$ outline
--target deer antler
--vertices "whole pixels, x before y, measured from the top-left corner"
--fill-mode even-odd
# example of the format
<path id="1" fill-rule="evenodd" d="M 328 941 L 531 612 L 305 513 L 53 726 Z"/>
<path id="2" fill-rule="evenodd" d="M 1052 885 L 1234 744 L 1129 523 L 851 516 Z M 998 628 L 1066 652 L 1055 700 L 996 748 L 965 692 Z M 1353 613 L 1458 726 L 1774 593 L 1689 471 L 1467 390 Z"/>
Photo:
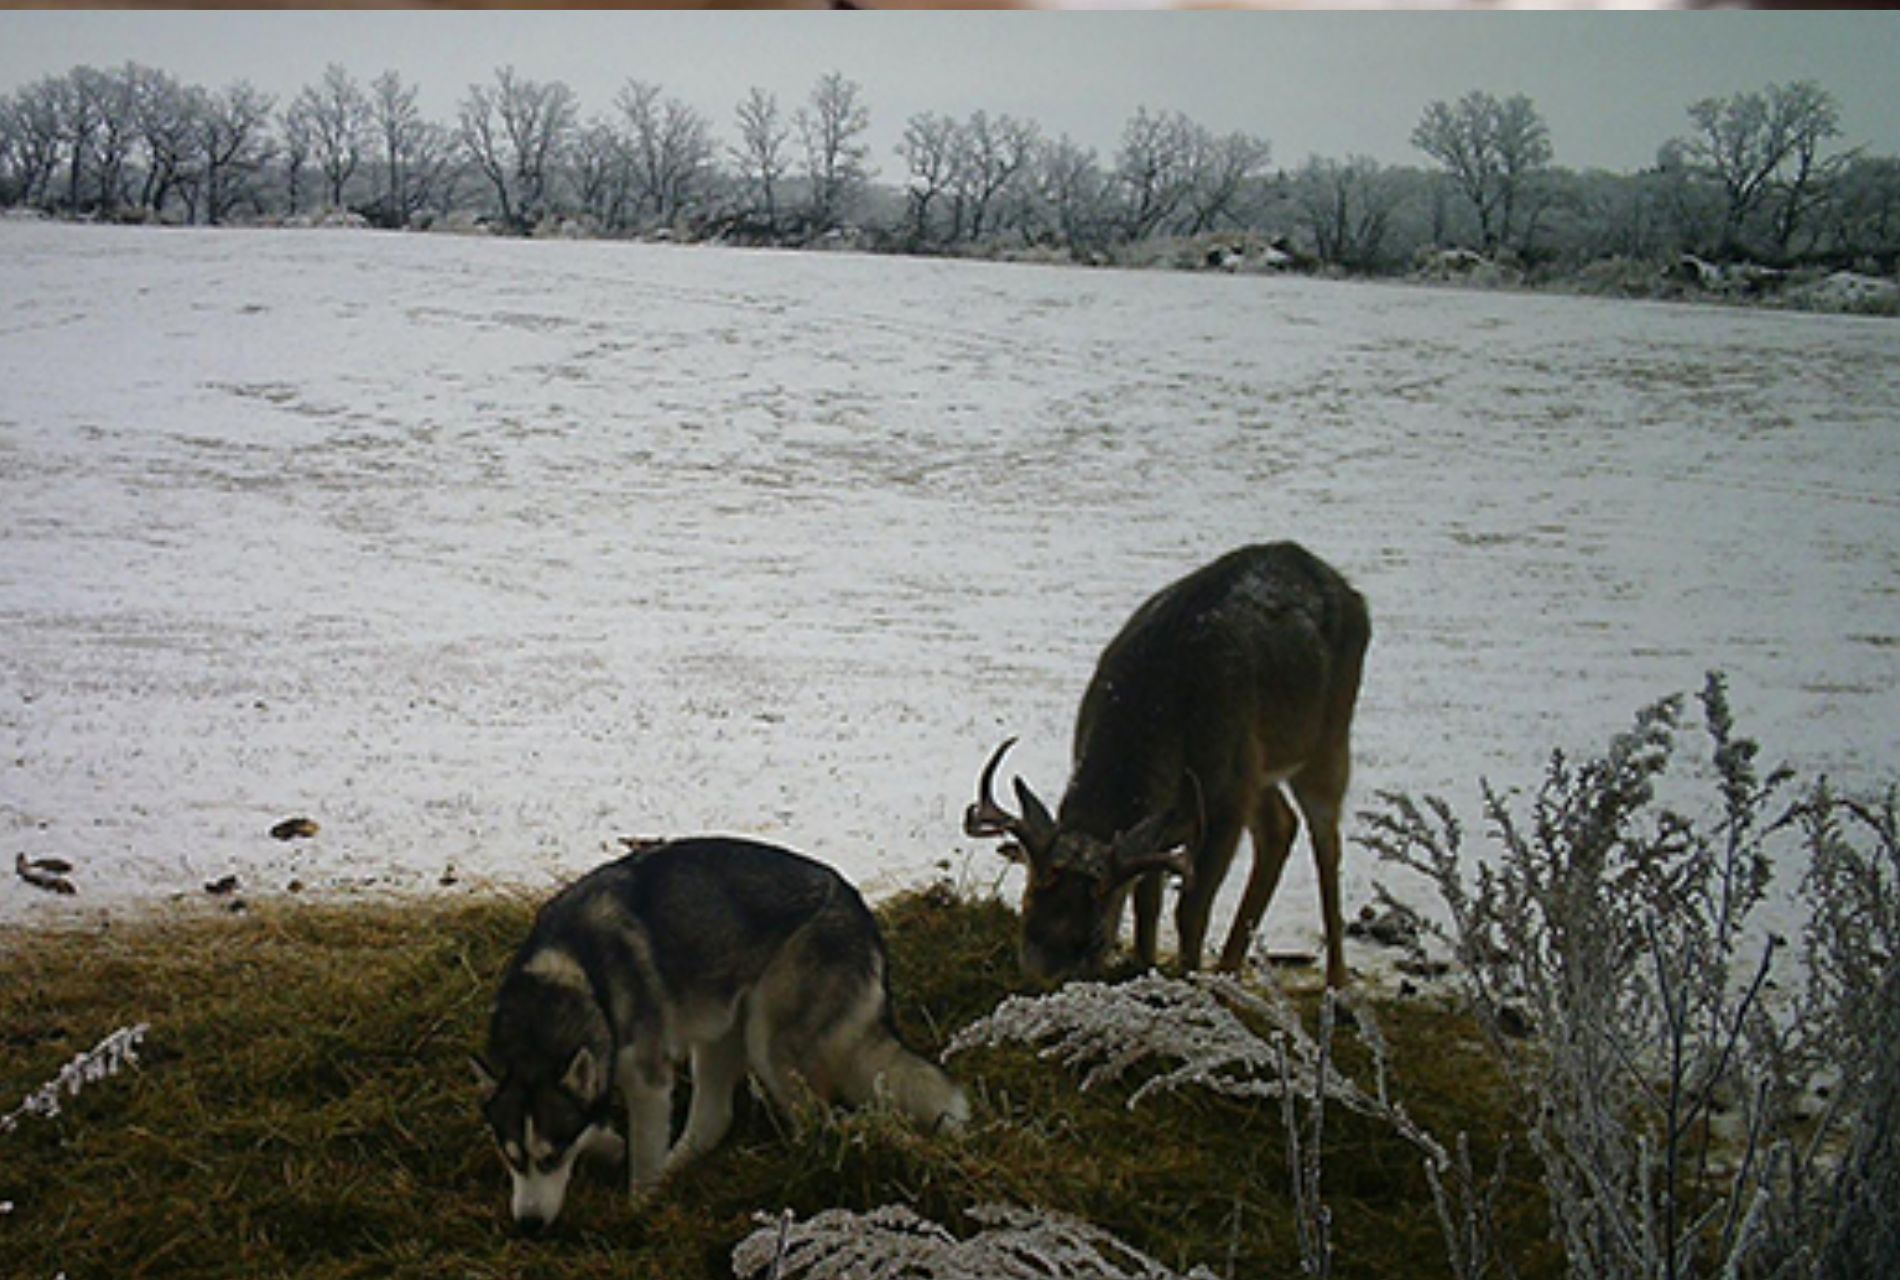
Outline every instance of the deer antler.
<path id="1" fill-rule="evenodd" d="M 964 827 L 966 835 L 978 838 L 1010 836 L 1020 839 L 1026 834 L 1023 819 L 1003 809 L 993 798 L 993 778 L 1002 758 L 1017 741 L 1017 737 L 1010 737 L 1002 742 L 989 759 L 980 776 L 977 801 L 966 808 Z"/>
<path id="2" fill-rule="evenodd" d="M 1205 796 L 1197 774 L 1191 769 L 1184 772 L 1185 789 L 1192 802 L 1192 811 L 1183 812 L 1187 807 L 1179 796 L 1173 809 L 1153 816 L 1118 836 L 1113 845 L 1114 884 L 1151 871 L 1167 871 L 1179 876 L 1184 887 L 1193 880 L 1193 855 L 1206 831 Z M 1193 825 L 1186 836 L 1175 840 L 1168 837 L 1190 817 Z"/>
<path id="3" fill-rule="evenodd" d="M 1056 833 L 1056 822 L 1042 802 L 1019 777 L 1012 782 L 1023 812 L 1019 815 L 1004 810 L 993 798 L 993 780 L 1001 759 L 1018 739 L 1010 737 L 996 749 L 981 774 L 977 801 L 966 809 L 964 825 L 966 834 L 978 838 L 1011 837 L 999 850 L 1014 861 L 1024 857 L 1034 866 L 1043 862 L 1052 847 Z"/>

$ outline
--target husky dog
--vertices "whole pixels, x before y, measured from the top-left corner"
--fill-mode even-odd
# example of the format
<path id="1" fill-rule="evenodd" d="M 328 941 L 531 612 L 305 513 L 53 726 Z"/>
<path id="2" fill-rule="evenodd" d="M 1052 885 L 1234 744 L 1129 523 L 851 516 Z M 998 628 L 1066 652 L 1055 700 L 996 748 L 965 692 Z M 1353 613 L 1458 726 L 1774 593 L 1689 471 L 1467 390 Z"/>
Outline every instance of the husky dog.
<path id="1" fill-rule="evenodd" d="M 512 1176 L 512 1217 L 530 1235 L 556 1219 L 576 1160 L 586 1151 L 616 1157 L 623 1145 L 612 1129 L 612 1095 L 618 1087 L 628 1114 L 630 1188 L 637 1196 L 667 1172 L 716 1146 L 730 1126 L 735 1091 L 750 1070 L 780 1107 L 806 1093 L 858 1105 L 881 1094 L 921 1126 L 960 1125 L 969 1115 L 967 1099 L 947 1074 L 906 1048 L 896 1037 L 889 1006 L 885 950 L 875 920 L 856 890 L 828 867 L 786 850 L 739 839 L 699 838 L 660 844 L 596 869 L 547 902 L 501 981 L 478 1074 L 490 1091 L 483 1110 Z M 685 1129 L 669 1150 L 674 1065 L 690 1055 L 693 1089 Z"/>

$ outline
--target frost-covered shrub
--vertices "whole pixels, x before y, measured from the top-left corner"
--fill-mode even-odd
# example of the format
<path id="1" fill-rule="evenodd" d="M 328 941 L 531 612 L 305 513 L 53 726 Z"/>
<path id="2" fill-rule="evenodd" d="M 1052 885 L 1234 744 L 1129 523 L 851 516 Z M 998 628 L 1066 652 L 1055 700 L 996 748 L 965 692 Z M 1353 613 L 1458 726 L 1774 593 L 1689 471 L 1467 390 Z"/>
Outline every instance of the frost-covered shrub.
<path id="1" fill-rule="evenodd" d="M 1789 771 L 1757 772 L 1755 743 L 1735 736 L 1722 680 L 1711 675 L 1701 699 L 1717 798 L 1709 816 L 1687 817 L 1661 799 L 1682 713 L 1681 698 L 1653 704 L 1599 757 L 1578 762 L 1554 755 L 1527 814 L 1487 783 L 1483 792 L 1492 856 L 1468 858 L 1458 818 L 1442 800 L 1386 796 L 1365 843 L 1433 881 L 1449 912 L 1444 934 L 1474 1009 L 1513 1082 L 1572 1275 L 1594 1279 L 1814 1272 L 1846 1195 L 1891 1194 L 1896 1175 L 1884 1169 L 1836 1187 L 1826 1155 L 1853 1110 L 1883 1105 L 1878 1080 L 1891 1082 L 1892 966 L 1899 934 L 1892 810 L 1843 809 L 1823 788 L 1791 803 Z M 1807 852 L 1813 860 L 1809 893 L 1826 882 L 1807 947 L 1813 988 L 1786 1007 L 1768 1007 L 1770 981 L 1790 982 L 1786 941 L 1750 924 L 1777 864 Z M 1826 1045 L 1842 1056 L 1833 1107 L 1817 1119 L 1804 1110 L 1805 1091 L 1827 1059 Z"/>
<path id="2" fill-rule="evenodd" d="M 1161 1067 L 1134 1089 L 1126 1103 L 1131 1110 L 1152 1094 L 1197 1087 L 1230 1097 L 1277 1099 L 1289 1093 L 1324 1096 L 1362 1114 L 1390 1118 L 1404 1114 L 1384 1092 L 1383 1053 L 1369 1009 L 1355 1008 L 1355 1019 L 1372 1046 L 1380 1078 L 1370 1092 L 1333 1068 L 1330 1053 L 1330 1021 L 1319 1038 L 1306 1029 L 1297 1011 L 1274 989 L 1252 990 L 1228 976 L 1199 974 L 1180 980 L 1151 971 L 1122 983 L 1072 982 L 1046 995 L 1012 997 L 953 1037 L 945 1051 L 946 1058 L 980 1047 L 1022 1043 L 1082 1074 L 1082 1089 L 1124 1079 L 1132 1069 Z M 1268 1038 L 1255 1033 L 1235 1010 L 1253 1013 L 1272 1029 Z"/>
<path id="3" fill-rule="evenodd" d="M 1333 1255 L 1328 1212 L 1320 1196 L 1320 1148 L 1327 1101 L 1385 1119 L 1420 1146 L 1434 1171 L 1451 1167 L 1447 1154 L 1384 1094 L 1384 1044 L 1367 1008 L 1353 1016 L 1375 1059 L 1377 1082 L 1369 1091 L 1334 1069 L 1331 1054 L 1336 994 L 1326 995 L 1317 1033 L 1309 1032 L 1298 1014 L 1276 991 L 1257 992 L 1228 977 L 1199 975 L 1188 981 L 1150 973 L 1121 983 L 1075 982 L 1041 996 L 1012 997 L 952 1038 L 946 1057 L 985 1047 L 1027 1045 L 1079 1075 L 1084 1089 L 1147 1074 L 1127 1099 L 1130 1110 L 1157 1093 L 1199 1088 L 1237 1099 L 1277 1099 L 1285 1119 L 1298 1241 L 1304 1273 L 1328 1276 Z M 789 1213 L 752 1233 L 734 1249 L 734 1274 L 776 1280 L 1016 1280 L 1175 1280 L 1178 1274 L 1102 1229 L 1063 1213 L 988 1204 L 968 1211 L 982 1229 L 965 1239 L 901 1206 L 885 1206 L 864 1214 L 832 1209 L 799 1224 Z M 1185 1274 L 1191 1280 L 1214 1280 L 1214 1273 L 1200 1266 Z M 1241 1013 L 1268 1030 L 1258 1034 Z"/>
<path id="4" fill-rule="evenodd" d="M 1316 1032 L 1309 1032 L 1298 1013 L 1275 988 L 1253 989 L 1228 976 L 1198 974 L 1184 981 L 1152 972 L 1121 983 L 1072 982 L 1047 995 L 1006 999 L 992 1014 L 961 1030 L 946 1047 L 946 1057 L 981 1047 L 1022 1043 L 1082 1074 L 1082 1089 L 1122 1080 L 1138 1067 L 1150 1073 L 1127 1099 L 1130 1110 L 1153 1094 L 1196 1088 L 1238 1099 L 1277 1099 L 1284 1123 L 1295 1224 L 1303 1272 L 1312 1277 L 1328 1276 L 1334 1255 L 1330 1215 L 1322 1196 L 1321 1154 L 1327 1105 L 1332 1102 L 1388 1124 L 1421 1152 L 1450 1255 L 1483 1259 L 1490 1255 L 1489 1224 L 1478 1219 L 1480 1191 L 1461 1143 L 1459 1162 L 1387 1092 L 1387 1048 L 1369 1006 L 1353 1002 L 1350 1021 L 1372 1056 L 1373 1085 L 1366 1089 L 1336 1069 L 1332 1049 L 1341 995 L 1329 990 L 1323 998 Z M 1262 1036 L 1238 1014 L 1248 1013 L 1269 1030 Z M 1457 1275 L 1482 1275 L 1482 1260 L 1476 1268 L 1457 1267 Z"/>
<path id="5" fill-rule="evenodd" d="M 13 1111 L 0 1115 L 0 1134 L 13 1132 L 28 1115 L 51 1120 L 61 1114 L 61 1097 L 76 1097 L 86 1086 L 116 1075 L 126 1067 L 138 1065 L 138 1048 L 150 1027 L 141 1023 L 113 1031 L 90 1050 L 77 1055 L 55 1076 L 26 1097 Z"/>
<path id="6" fill-rule="evenodd" d="M 1880 316 L 1900 316 L 1900 282 L 1884 277 L 1847 271 L 1837 271 L 1818 278 L 1797 280 L 1787 292 L 1786 299 L 1790 304 L 1807 310 Z"/>
<path id="7" fill-rule="evenodd" d="M 1900 966 L 1889 964 L 1886 978 L 1867 1003 L 1868 1052 L 1863 1060 L 1867 1069 L 1849 1148 L 1831 1178 L 1823 1178 L 1817 1191 L 1830 1206 L 1814 1272 L 1822 1280 L 1847 1280 L 1890 1273 L 1900 1254 Z M 1801 1214 L 1783 1225 L 1796 1236 L 1786 1244 L 1800 1246 Z"/>
<path id="8" fill-rule="evenodd" d="M 1799 1061 L 1833 1072 L 1835 1115 L 1850 1115 L 1851 1140 L 1834 1170 L 1811 1181 L 1807 1194 L 1822 1199 L 1817 1275 L 1833 1280 L 1884 1273 L 1900 1255 L 1900 795 L 1892 790 L 1872 803 L 1839 797 L 1823 781 L 1794 813 L 1810 857 L 1802 888 L 1811 911 L 1802 940 L 1807 977 L 1798 1029 L 1804 1037 Z M 1779 1219 L 1784 1253 L 1800 1253 L 1802 1232 L 1811 1226 L 1796 1212 Z"/>
<path id="9" fill-rule="evenodd" d="M 862 1214 L 835 1208 L 798 1223 L 789 1211 L 779 1219 L 769 1219 L 733 1249 L 733 1272 L 743 1280 L 1051 1280 L 1054 1276 L 1079 1280 L 1216 1280 L 1214 1274 L 1199 1266 L 1182 1276 L 1105 1231 L 1067 1215 L 996 1205 L 978 1206 L 968 1213 L 983 1229 L 965 1239 L 901 1206 L 889 1205 Z"/>
<path id="10" fill-rule="evenodd" d="M 1875 1070 L 1870 1055 L 1879 1051 L 1882 1026 L 1889 1015 L 1878 998 L 1881 981 L 1900 951 L 1900 794 L 1892 791 L 1873 803 L 1841 797 L 1823 780 L 1793 812 L 1808 856 L 1801 892 L 1811 911 L 1801 940 L 1806 973 L 1801 1027 L 1815 1043 L 1806 1046 L 1811 1056 L 1834 1055 L 1850 1092 Z"/>

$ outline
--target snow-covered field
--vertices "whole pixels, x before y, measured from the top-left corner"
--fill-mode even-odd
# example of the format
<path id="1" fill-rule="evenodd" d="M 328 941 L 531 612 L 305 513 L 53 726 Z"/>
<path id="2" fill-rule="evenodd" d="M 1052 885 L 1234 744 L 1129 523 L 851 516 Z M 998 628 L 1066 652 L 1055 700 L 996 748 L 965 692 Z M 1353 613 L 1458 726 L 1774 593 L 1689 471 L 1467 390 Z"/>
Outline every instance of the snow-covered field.
<path id="1" fill-rule="evenodd" d="M 1072 714 L 1100 647 L 1145 594 L 1233 545 L 1291 536 L 1340 566 L 1370 598 L 1376 633 L 1357 725 L 1357 801 L 1392 787 L 1474 802 L 1477 778 L 1531 785 L 1550 746 L 1595 747 L 1642 703 L 1728 670 L 1743 726 L 1797 765 L 1868 784 L 1900 773 L 1900 324 L 1884 321 L 1254 277 L 1135 273 L 602 243 L 540 243 L 317 231 L 167 231 L 0 223 L 0 855 L 68 859 L 78 894 L 59 900 L 4 874 L 0 922 L 186 895 L 232 873 L 247 891 L 432 888 L 442 878 L 546 884 L 606 856 L 619 833 L 752 832 L 825 856 L 875 892 L 951 870 L 986 885 L 1000 863 L 958 827 L 978 766 L 1001 736 L 1023 735 L 1013 762 L 1052 801 L 1062 788 Z M 1310 945 L 1318 922 L 1310 865 L 1299 855 L 1268 920 L 1276 945 Z M 321 823 L 316 839 L 279 844 L 268 829 L 293 814 Z M 1350 853 L 1349 908 L 1382 871 Z"/>

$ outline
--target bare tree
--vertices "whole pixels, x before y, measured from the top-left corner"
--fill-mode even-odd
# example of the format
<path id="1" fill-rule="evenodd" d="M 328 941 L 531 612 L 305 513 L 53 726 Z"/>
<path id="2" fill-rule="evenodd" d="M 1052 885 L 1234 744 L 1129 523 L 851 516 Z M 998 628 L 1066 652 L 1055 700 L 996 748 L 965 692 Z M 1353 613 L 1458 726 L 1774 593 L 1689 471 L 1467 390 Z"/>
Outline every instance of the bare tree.
<path id="1" fill-rule="evenodd" d="M 418 86 L 404 84 L 397 71 L 388 70 L 371 83 L 368 98 L 368 127 L 379 150 L 382 170 L 378 202 L 383 223 L 392 226 L 403 226 L 414 209 L 410 198 L 412 183 L 410 174 L 424 123 L 416 104 Z"/>
<path id="2" fill-rule="evenodd" d="M 257 199 L 252 182 L 271 154 L 269 126 L 274 100 L 244 80 L 211 94 L 199 90 L 200 106 L 195 116 L 198 136 L 197 198 L 194 204 L 212 225 L 222 224 L 244 199 Z"/>
<path id="3" fill-rule="evenodd" d="M 1026 177 L 1040 134 L 1035 124 L 1003 115 L 993 118 L 979 109 L 958 132 L 960 162 L 953 167 L 952 182 L 956 197 L 956 231 L 971 241 L 979 240 L 991 227 L 991 215 L 1005 193 Z"/>
<path id="4" fill-rule="evenodd" d="M 37 205 L 50 203 L 53 176 L 60 164 L 62 123 L 59 82 L 49 76 L 24 87 L 14 97 L 10 118 L 16 141 L 15 151 L 22 201 Z"/>
<path id="5" fill-rule="evenodd" d="M 713 152 L 710 123 L 693 107 L 676 99 L 663 98 L 660 86 L 629 79 L 614 101 L 624 124 L 624 145 L 630 170 L 632 199 L 637 210 L 658 225 L 669 225 L 699 198 L 712 168 Z"/>
<path id="6" fill-rule="evenodd" d="M 345 188 L 358 169 L 371 138 L 371 106 L 362 89 L 342 66 L 329 63 L 319 84 L 305 87 L 286 111 L 286 126 L 293 117 L 311 142 L 312 151 L 326 183 L 328 205 L 337 208 L 345 208 Z"/>
<path id="7" fill-rule="evenodd" d="M 100 72 L 93 68 L 80 66 L 56 81 L 54 100 L 57 112 L 59 139 L 67 170 L 65 207 L 75 213 L 81 209 L 83 200 L 82 184 L 85 179 L 100 119 L 99 86 Z"/>
<path id="8" fill-rule="evenodd" d="M 542 83 L 516 77 L 512 66 L 497 70 L 495 86 L 472 85 L 459 111 L 460 142 L 494 189 L 503 223 L 512 230 L 528 231 L 548 209 L 554 164 L 572 138 L 577 109 L 573 91 L 563 82 Z"/>
<path id="9" fill-rule="evenodd" d="M 1294 181 L 1295 201 L 1302 220 L 1313 237 L 1316 255 L 1324 262 L 1352 269 L 1368 269 L 1377 264 L 1394 213 L 1403 191 L 1373 158 L 1353 155 L 1343 162 L 1314 156 L 1300 170 Z"/>
<path id="10" fill-rule="evenodd" d="M 1546 124 L 1530 99 L 1525 95 L 1517 94 L 1503 100 L 1496 113 L 1496 129 L 1493 142 L 1497 159 L 1500 215 L 1499 234 L 1502 243 L 1512 246 L 1518 208 L 1533 202 L 1542 176 L 1551 164 L 1553 153 Z"/>
<path id="11" fill-rule="evenodd" d="M 1197 124 L 1189 130 L 1190 183 L 1186 197 L 1183 230 L 1190 235 L 1202 234 L 1225 222 L 1244 221 L 1243 204 L 1250 189 L 1256 187 L 1266 173 L 1272 152 L 1268 141 L 1238 132 L 1218 137 Z"/>
<path id="12" fill-rule="evenodd" d="M 1900 248 L 1900 158 L 1886 157 L 1870 158 L 1856 157 L 1844 167 L 1836 183 L 1836 197 L 1830 208 L 1828 239 L 1837 251 L 1866 254 L 1893 253 Z"/>
<path id="13" fill-rule="evenodd" d="M 716 172 L 716 152 L 711 121 L 693 106 L 677 99 L 668 99 L 663 108 L 660 151 L 664 159 L 665 181 L 660 185 L 663 219 L 673 221 L 690 216 L 705 203 Z"/>
<path id="14" fill-rule="evenodd" d="M 1112 185 L 1100 166 L 1094 149 L 1080 146 L 1065 135 L 1054 143 L 1044 142 L 1037 150 L 1035 186 L 1039 204 L 1059 241 L 1077 253 L 1098 249 L 1106 241 L 1114 219 Z"/>
<path id="15" fill-rule="evenodd" d="M 1568 217 L 1557 228 L 1552 238 L 1577 262 L 1613 256 L 1639 260 L 1656 258 L 1670 249 L 1672 220 L 1668 177 L 1656 169 L 1629 174 L 1595 170 L 1569 175 L 1556 171 L 1552 185 L 1560 190 L 1552 208 Z"/>
<path id="16" fill-rule="evenodd" d="M 154 153 L 149 144 L 155 104 L 160 95 L 180 93 L 166 74 L 129 63 L 109 71 L 80 65 L 62 76 L 44 78 L 0 99 L 0 200 L 113 215 L 130 203 L 156 207 L 148 197 L 171 181 L 170 153 Z M 167 132 L 179 155 L 197 148 L 198 138 L 180 126 Z M 135 200 L 133 186 L 143 171 L 143 186 Z"/>
<path id="17" fill-rule="evenodd" d="M 144 178 L 138 202 L 154 214 L 163 214 L 169 201 L 191 177 L 198 130 L 197 118 L 204 98 L 201 92 L 189 90 L 166 72 L 152 70 L 141 77 L 136 98 L 136 132 Z"/>
<path id="18" fill-rule="evenodd" d="M 1193 157 L 1196 125 L 1181 113 L 1152 114 L 1140 107 L 1125 127 L 1114 174 L 1124 196 L 1123 228 L 1128 239 L 1141 239 L 1157 233 L 1178 212 L 1187 199 L 1195 181 Z"/>
<path id="19" fill-rule="evenodd" d="M 895 150 L 907 165 L 910 181 L 907 191 L 907 223 L 906 242 L 913 252 L 935 241 L 932 206 L 952 188 L 963 147 L 963 128 L 952 117 L 924 111 L 911 117 Z"/>
<path id="20" fill-rule="evenodd" d="M 1777 186 L 1778 197 L 1773 230 L 1777 250 L 1786 255 L 1798 230 L 1805 224 L 1810 213 L 1830 198 L 1837 179 L 1855 152 L 1824 159 L 1819 154 L 1822 144 L 1840 133 L 1837 107 L 1831 95 L 1812 81 L 1802 81 L 1783 87 L 1770 87 L 1769 94 L 1793 138 L 1787 171 Z"/>
<path id="21" fill-rule="evenodd" d="M 1487 253 L 1513 245 L 1514 217 L 1528 182 L 1549 165 L 1552 153 L 1547 127 L 1529 98 L 1520 94 L 1501 100 L 1484 91 L 1472 91 L 1454 104 L 1432 101 L 1411 136 L 1412 144 L 1443 165 L 1455 185 L 1471 204 L 1478 218 L 1482 247 Z"/>
<path id="22" fill-rule="evenodd" d="M 382 172 L 376 214 L 384 226 L 403 227 L 427 207 L 443 213 L 452 205 L 460 171 L 455 137 L 447 128 L 423 118 L 416 104 L 418 86 L 405 84 L 399 74 L 391 69 L 373 81 L 369 91 L 369 126 L 380 154 Z"/>
<path id="23" fill-rule="evenodd" d="M 526 230 L 518 219 L 519 184 L 514 158 L 509 152 L 508 136 L 498 117 L 498 91 L 474 84 L 458 108 L 459 141 L 494 189 L 503 225 L 512 230 Z M 497 73 L 508 78 L 503 84 L 512 82 L 512 68 Z"/>
<path id="24" fill-rule="evenodd" d="M 0 207 L 12 206 L 21 199 L 23 184 L 23 139 L 16 117 L 18 109 L 13 95 L 0 95 Z"/>
<path id="25" fill-rule="evenodd" d="M 409 137 L 404 153 L 397 225 L 408 225 L 421 214 L 443 217 L 466 204 L 464 181 L 472 176 L 472 171 L 457 135 L 453 130 L 431 121 L 421 121 Z"/>
<path id="26" fill-rule="evenodd" d="M 623 140 L 618 130 L 606 120 L 595 118 L 577 131 L 571 151 L 571 168 L 577 201 L 581 209 L 602 227 L 617 228 L 625 223 L 630 189 L 629 165 Z"/>
<path id="27" fill-rule="evenodd" d="M 658 218 L 660 193 L 664 180 L 664 160 L 661 154 L 661 87 L 655 84 L 629 79 L 616 96 L 614 105 L 621 117 L 620 142 L 626 164 L 634 214 L 650 219 Z"/>
<path id="28" fill-rule="evenodd" d="M 869 128 L 869 110 L 860 100 L 861 85 L 834 71 L 820 78 L 805 105 L 793 117 L 804 149 L 807 176 L 810 184 L 809 206 L 812 223 L 818 230 L 833 228 L 847 215 L 857 194 L 871 176 L 867 163 L 869 152 L 861 137 Z"/>
<path id="29" fill-rule="evenodd" d="M 113 214 L 128 202 L 127 166 L 137 133 L 137 104 L 139 81 L 146 71 L 132 62 L 112 71 L 92 73 L 92 88 L 97 116 L 97 127 L 93 136 L 93 163 L 97 204 L 102 213 Z"/>
<path id="30" fill-rule="evenodd" d="M 786 150 L 790 134 L 789 126 L 782 120 L 776 96 L 754 86 L 736 110 L 741 144 L 728 152 L 739 167 L 739 177 L 749 193 L 748 197 L 763 216 L 768 226 L 775 226 L 778 214 L 777 201 L 778 184 L 790 170 L 790 162 Z"/>
<path id="31" fill-rule="evenodd" d="M 1664 165 L 1676 163 L 1720 188 L 1723 211 L 1718 251 L 1737 254 L 1745 249 L 1751 222 L 1764 213 L 1768 221 L 1767 234 L 1776 249 L 1784 253 L 1824 187 L 1846 158 L 1823 162 L 1818 154 L 1823 143 L 1839 134 L 1838 109 L 1831 95 L 1810 80 L 1770 86 L 1766 91 L 1699 100 L 1687 108 L 1696 131 L 1664 146 Z"/>
<path id="32" fill-rule="evenodd" d="M 304 174 L 316 149 L 312 118 L 309 113 L 299 110 L 294 105 L 284 113 L 280 131 L 282 165 L 285 179 L 288 213 L 293 216 L 300 214 L 303 206 Z"/>

